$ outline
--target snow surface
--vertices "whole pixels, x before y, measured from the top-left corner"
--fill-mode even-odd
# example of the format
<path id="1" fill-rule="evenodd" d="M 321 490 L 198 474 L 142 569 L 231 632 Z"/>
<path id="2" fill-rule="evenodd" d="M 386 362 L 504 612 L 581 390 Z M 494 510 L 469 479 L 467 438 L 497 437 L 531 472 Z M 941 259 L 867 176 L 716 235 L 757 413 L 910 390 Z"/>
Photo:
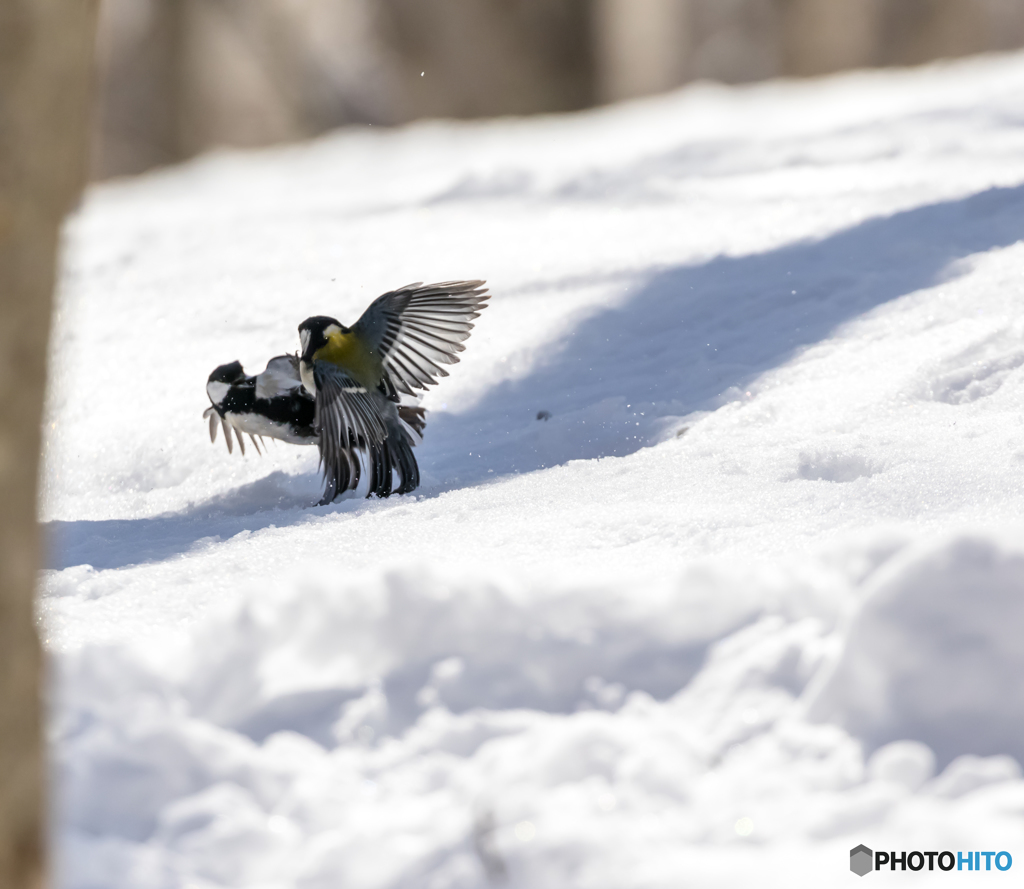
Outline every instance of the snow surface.
<path id="1" fill-rule="evenodd" d="M 1024 241 L 1024 54 L 943 65 L 729 89 L 701 84 L 664 98 L 564 117 L 345 131 L 307 145 L 259 153 L 213 155 L 177 169 L 94 188 L 73 223 L 54 337 L 42 513 L 51 545 L 39 609 L 54 676 L 51 724 L 59 885 L 64 889 L 529 887 L 828 886 L 849 880 L 849 847 L 1010 851 L 1024 868 L 1024 644 Z M 251 373 L 297 344 L 296 324 L 319 312 L 351 321 L 376 294 L 407 282 L 486 277 L 494 294 L 457 368 L 423 400 L 429 412 L 417 495 L 310 508 L 320 492 L 315 449 L 281 445 L 241 458 L 209 443 L 202 415 L 208 371 L 237 357 Z"/>

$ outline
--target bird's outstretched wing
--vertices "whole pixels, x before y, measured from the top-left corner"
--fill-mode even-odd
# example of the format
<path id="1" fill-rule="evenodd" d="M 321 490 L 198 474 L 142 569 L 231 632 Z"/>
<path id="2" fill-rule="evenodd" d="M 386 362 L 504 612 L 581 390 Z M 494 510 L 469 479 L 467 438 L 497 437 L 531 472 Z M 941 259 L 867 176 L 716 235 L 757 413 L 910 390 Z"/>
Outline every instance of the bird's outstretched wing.
<path id="1" fill-rule="evenodd" d="M 336 366 L 323 361 L 314 361 L 314 380 L 317 391 L 314 426 L 318 433 L 318 443 L 322 467 L 326 483 L 324 503 L 331 502 L 338 493 L 355 487 L 359 479 L 359 458 L 356 452 L 358 448 L 377 447 L 387 436 L 383 421 L 368 390 Z"/>
<path id="2" fill-rule="evenodd" d="M 473 326 L 472 322 L 486 306 L 489 298 L 481 280 L 447 282 L 425 286 L 417 283 L 384 294 L 373 301 L 353 327 L 352 331 L 378 353 L 397 391 L 412 395 L 414 389 L 425 389 L 448 373 L 439 365 L 456 363 Z"/>

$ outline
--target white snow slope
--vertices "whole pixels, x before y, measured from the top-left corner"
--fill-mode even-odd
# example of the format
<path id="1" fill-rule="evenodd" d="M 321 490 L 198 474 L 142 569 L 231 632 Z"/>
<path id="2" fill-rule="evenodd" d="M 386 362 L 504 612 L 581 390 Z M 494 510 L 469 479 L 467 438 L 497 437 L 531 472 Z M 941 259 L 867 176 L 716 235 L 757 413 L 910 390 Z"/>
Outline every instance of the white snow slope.
<path id="1" fill-rule="evenodd" d="M 51 548 L 39 609 L 53 668 L 54 829 L 61 889 L 335 889 L 522 889 L 846 885 L 850 848 L 1010 851 L 1013 868 L 984 875 L 1007 886 L 1024 864 L 1024 411 L 1024 55 L 736 89 L 698 86 L 664 98 L 572 116 L 343 132 L 298 148 L 207 157 L 182 168 L 93 189 L 73 223 L 54 338 L 43 512 Z M 412 496 L 310 508 L 320 491 L 315 449 L 276 444 L 262 457 L 210 445 L 203 419 L 206 374 L 236 357 L 253 373 L 271 356 L 297 348 L 297 323 L 321 312 L 351 322 L 376 294 L 409 282 L 486 277 L 494 295 L 453 374 L 429 394 L 422 488 Z M 899 874 L 930 886 L 947 873 Z"/>

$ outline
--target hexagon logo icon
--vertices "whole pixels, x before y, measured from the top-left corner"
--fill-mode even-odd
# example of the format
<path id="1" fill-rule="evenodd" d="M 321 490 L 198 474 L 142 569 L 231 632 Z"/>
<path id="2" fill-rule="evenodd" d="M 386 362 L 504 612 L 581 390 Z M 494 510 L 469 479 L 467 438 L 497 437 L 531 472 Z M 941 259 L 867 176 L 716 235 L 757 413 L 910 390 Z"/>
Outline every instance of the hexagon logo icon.
<path id="1" fill-rule="evenodd" d="M 863 876 L 873 869 L 873 854 L 872 850 L 862 844 L 850 849 L 850 870 L 859 876 Z"/>

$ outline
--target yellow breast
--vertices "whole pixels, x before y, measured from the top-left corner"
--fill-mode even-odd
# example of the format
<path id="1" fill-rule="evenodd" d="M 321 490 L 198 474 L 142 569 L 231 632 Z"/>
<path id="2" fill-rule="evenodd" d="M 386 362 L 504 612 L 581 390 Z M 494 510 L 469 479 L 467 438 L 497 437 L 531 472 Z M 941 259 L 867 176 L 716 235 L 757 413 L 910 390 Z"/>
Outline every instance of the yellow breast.
<path id="1" fill-rule="evenodd" d="M 339 331 L 328 335 L 326 344 L 314 353 L 313 360 L 321 360 L 335 365 L 349 373 L 356 381 L 371 390 L 377 387 L 383 375 L 383 366 L 380 358 L 352 333 Z"/>

